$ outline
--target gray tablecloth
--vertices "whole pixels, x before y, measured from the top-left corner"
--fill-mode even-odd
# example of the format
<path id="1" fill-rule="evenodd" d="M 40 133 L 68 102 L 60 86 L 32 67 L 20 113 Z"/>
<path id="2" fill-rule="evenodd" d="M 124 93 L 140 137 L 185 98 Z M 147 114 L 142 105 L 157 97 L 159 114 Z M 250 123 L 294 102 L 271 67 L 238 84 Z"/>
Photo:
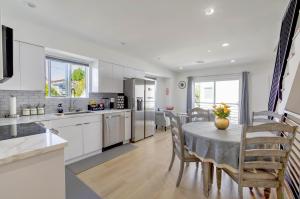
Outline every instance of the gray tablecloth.
<path id="1" fill-rule="evenodd" d="M 229 169 L 238 169 L 239 165 L 239 158 L 240 146 L 242 127 L 239 125 L 232 125 L 226 130 L 219 130 L 215 127 L 213 122 L 195 122 L 191 123 L 187 123 L 182 126 L 186 141 L 186 144 L 190 151 L 194 152 L 194 153 L 205 161 L 211 161 L 216 164 L 220 167 L 229 167 Z"/>

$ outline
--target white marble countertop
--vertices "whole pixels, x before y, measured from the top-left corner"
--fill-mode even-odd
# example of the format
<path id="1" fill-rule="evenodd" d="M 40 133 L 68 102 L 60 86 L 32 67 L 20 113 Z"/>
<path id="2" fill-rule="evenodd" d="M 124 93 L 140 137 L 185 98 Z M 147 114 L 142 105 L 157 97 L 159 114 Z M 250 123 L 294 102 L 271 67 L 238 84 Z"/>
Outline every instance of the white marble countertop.
<path id="1" fill-rule="evenodd" d="M 120 112 L 131 111 L 130 109 L 106 109 L 108 110 L 94 111 L 91 113 L 86 113 L 70 115 L 58 115 L 54 113 L 50 114 L 41 115 L 29 116 L 23 116 L 16 118 L 0 118 L 0 126 L 7 125 L 25 123 L 36 122 L 45 121 L 62 119 L 75 117 L 90 116 L 99 114 L 114 113 Z"/>
<path id="2" fill-rule="evenodd" d="M 32 157 L 38 155 L 64 148 L 67 143 L 68 142 L 53 133 L 47 132 L 45 133 L 39 134 L 11 139 L 5 140 L 0 141 L 0 165 L 7 164 L 15 161 L 24 159 Z"/>
<path id="3" fill-rule="evenodd" d="M 9 163 L 38 155 L 52 151 L 64 148 L 67 143 L 68 142 L 54 134 L 50 132 L 40 134 L 17 138 L 4 140 L 0 141 L 0 165 Z M 17 118 L 0 118 L 0 126 L 17 124 L 24 123 L 39 122 L 43 121 L 56 120 L 75 117 L 80 117 L 96 115 L 110 113 L 115 113 L 119 112 L 132 111 L 129 109 L 124 109 L 120 110 L 111 110 L 95 111 L 91 113 L 86 113 L 71 115 L 62 115 L 50 114 L 34 116 L 25 116 Z"/>

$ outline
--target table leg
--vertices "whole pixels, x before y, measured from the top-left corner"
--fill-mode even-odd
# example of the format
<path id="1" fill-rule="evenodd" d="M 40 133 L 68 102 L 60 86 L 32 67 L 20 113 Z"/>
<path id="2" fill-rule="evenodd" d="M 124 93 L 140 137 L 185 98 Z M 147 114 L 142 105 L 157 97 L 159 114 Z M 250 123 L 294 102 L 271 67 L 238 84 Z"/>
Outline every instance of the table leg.
<path id="1" fill-rule="evenodd" d="M 210 188 L 211 184 L 210 185 L 211 181 L 211 163 L 207 162 L 203 162 L 202 164 L 203 180 L 203 189 L 205 190 L 203 190 L 206 197 L 210 196 L 209 195 Z"/>
<path id="2" fill-rule="evenodd" d="M 222 176 L 222 169 L 220 168 L 216 168 L 217 183 L 218 190 L 219 192 L 221 188 Z"/>

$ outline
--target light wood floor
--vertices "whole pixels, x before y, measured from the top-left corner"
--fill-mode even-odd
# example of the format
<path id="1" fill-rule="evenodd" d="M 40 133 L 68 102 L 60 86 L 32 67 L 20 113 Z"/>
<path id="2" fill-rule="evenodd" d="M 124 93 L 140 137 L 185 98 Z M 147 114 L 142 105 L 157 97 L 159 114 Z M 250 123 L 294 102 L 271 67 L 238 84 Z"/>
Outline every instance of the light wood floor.
<path id="1" fill-rule="evenodd" d="M 201 167 L 197 170 L 195 164 L 191 164 L 185 169 L 180 187 L 176 188 L 176 181 L 179 169 L 179 164 L 178 160 L 175 161 L 171 172 L 167 172 L 171 156 L 171 137 L 170 132 L 159 132 L 153 137 L 136 143 L 137 149 L 105 163 L 88 170 L 78 175 L 79 178 L 104 199 L 197 199 L 207 198 L 203 195 Z M 220 192 L 217 191 L 216 180 L 213 185 L 212 191 L 209 198 L 216 199 L 237 199 L 237 185 L 225 174 L 223 174 L 222 188 Z M 256 197 L 251 195 L 248 189 L 244 188 L 244 195 L 246 199 L 255 198 L 264 198 L 262 191 L 255 193 Z M 272 193 L 270 198 L 275 198 Z"/>

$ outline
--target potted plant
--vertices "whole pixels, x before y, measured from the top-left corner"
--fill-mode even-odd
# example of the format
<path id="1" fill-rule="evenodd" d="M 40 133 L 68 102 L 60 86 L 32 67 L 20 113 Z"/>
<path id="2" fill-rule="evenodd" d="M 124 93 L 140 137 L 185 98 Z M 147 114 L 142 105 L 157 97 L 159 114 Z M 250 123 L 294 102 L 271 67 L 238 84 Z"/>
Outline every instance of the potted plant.
<path id="1" fill-rule="evenodd" d="M 215 118 L 215 125 L 218 129 L 223 130 L 227 129 L 229 125 L 229 121 L 228 117 L 230 116 L 231 109 L 230 111 L 230 105 L 229 107 L 226 103 L 222 103 L 219 105 L 214 105 L 213 108 L 213 112 L 216 117 Z"/>

